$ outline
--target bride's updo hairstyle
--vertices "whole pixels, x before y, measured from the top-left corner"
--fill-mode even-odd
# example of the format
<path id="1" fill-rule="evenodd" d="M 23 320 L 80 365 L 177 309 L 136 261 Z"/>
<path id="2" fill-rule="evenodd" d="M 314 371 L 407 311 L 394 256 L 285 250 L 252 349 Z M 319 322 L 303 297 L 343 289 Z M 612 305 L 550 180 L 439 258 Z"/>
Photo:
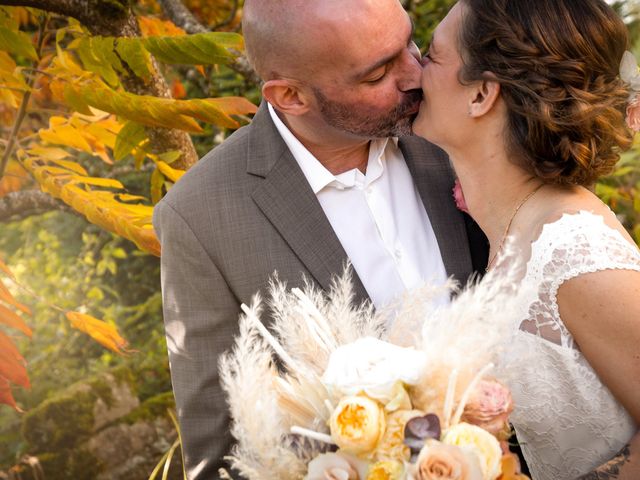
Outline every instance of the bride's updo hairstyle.
<path id="1" fill-rule="evenodd" d="M 625 113 L 629 90 L 619 76 L 621 58 L 628 45 L 627 29 L 614 10 L 601 0 L 461 0 L 464 5 L 460 48 L 463 64 L 459 79 L 464 83 L 485 79 L 497 80 L 501 85 L 501 94 L 508 112 L 507 147 L 511 153 L 524 160 L 523 167 L 548 183 L 590 185 L 599 177 L 612 171 L 621 151 L 630 147 L 632 136 L 625 123 Z"/>

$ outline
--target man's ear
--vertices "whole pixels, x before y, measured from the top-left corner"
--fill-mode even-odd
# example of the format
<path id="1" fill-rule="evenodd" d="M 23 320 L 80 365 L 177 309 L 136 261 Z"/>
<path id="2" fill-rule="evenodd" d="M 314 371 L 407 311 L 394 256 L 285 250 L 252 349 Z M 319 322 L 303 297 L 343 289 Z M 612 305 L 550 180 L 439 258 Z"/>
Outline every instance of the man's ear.
<path id="1" fill-rule="evenodd" d="M 500 95 L 501 88 L 499 83 L 492 74 L 488 74 L 484 80 L 478 82 L 477 86 L 473 91 L 473 95 L 475 95 L 471 100 L 469 106 L 469 114 L 471 117 L 478 118 L 485 115 L 491 111 L 495 105 Z"/>
<path id="2" fill-rule="evenodd" d="M 263 98 L 275 107 L 279 111 L 286 114 L 298 116 L 306 113 L 309 109 L 309 99 L 305 91 L 297 81 L 288 79 L 277 79 L 268 81 L 263 84 L 262 91 Z"/>

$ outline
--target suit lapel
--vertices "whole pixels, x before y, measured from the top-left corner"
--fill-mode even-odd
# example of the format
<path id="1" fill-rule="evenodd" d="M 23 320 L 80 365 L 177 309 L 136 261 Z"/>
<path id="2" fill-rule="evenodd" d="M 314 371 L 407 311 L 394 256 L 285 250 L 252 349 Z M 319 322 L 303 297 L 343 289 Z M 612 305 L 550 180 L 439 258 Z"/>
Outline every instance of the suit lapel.
<path id="1" fill-rule="evenodd" d="M 323 289 L 329 290 L 334 276 L 342 273 L 348 258 L 302 171 L 279 134 L 271 119 L 264 102 L 252 123 L 247 153 L 249 174 L 260 176 L 264 179 L 252 193 L 252 198 L 258 207 L 287 243 L 315 280 Z M 354 289 L 357 304 L 369 298 L 356 272 L 352 269 Z"/>
<path id="2" fill-rule="evenodd" d="M 415 137 L 407 137 L 400 140 L 400 146 L 424 205 L 435 234 L 447 274 L 454 277 L 459 283 L 464 284 L 473 271 L 469 242 L 463 214 L 456 207 L 452 197 L 452 189 L 455 178 L 447 156 L 443 151 L 431 144 Z"/>

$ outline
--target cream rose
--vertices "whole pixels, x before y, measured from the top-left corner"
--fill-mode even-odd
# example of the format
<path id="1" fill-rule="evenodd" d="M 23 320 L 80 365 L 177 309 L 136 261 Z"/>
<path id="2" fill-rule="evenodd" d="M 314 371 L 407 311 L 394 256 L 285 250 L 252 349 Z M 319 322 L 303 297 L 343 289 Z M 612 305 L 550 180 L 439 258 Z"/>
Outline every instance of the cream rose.
<path id="1" fill-rule="evenodd" d="M 483 480 L 494 480 L 500 476 L 501 472 L 501 467 L 502 451 L 499 441 L 490 433 L 477 426 L 462 422 L 456 425 L 444 432 L 442 439 L 443 443 L 464 448 L 469 449 L 476 453 L 480 461 Z"/>
<path id="2" fill-rule="evenodd" d="M 404 471 L 404 464 L 396 461 L 382 461 L 372 465 L 365 480 L 399 480 L 403 479 Z"/>
<path id="3" fill-rule="evenodd" d="M 333 453 L 322 454 L 313 459 L 308 466 L 308 472 L 303 480 L 365 480 L 368 464 L 350 455 L 339 452 Z"/>
<path id="4" fill-rule="evenodd" d="M 513 402 L 511 394 L 508 388 L 496 380 L 488 379 L 484 379 L 478 383 L 465 406 L 461 421 L 478 426 L 496 436 L 505 429 L 509 416 L 513 409 Z"/>
<path id="5" fill-rule="evenodd" d="M 350 396 L 342 399 L 333 413 L 329 422 L 332 438 L 341 449 L 348 453 L 359 455 L 371 453 L 375 449 L 385 430 L 386 425 L 384 409 L 381 404 L 374 400 L 364 396 Z"/>
<path id="6" fill-rule="evenodd" d="M 400 410 L 387 415 L 386 422 L 386 429 L 376 449 L 375 458 L 380 461 L 409 461 L 411 454 L 410 448 L 404 444 L 405 428 L 407 422 L 413 418 L 423 416 L 424 412 L 417 410 Z"/>
<path id="7" fill-rule="evenodd" d="M 451 445 L 444 444 L 435 440 L 428 440 L 422 449 L 415 464 L 410 467 L 410 480 L 482 480 L 483 476 L 479 460 L 476 454 L 471 450 Z"/>
<path id="8" fill-rule="evenodd" d="M 421 352 L 411 348 L 404 348 L 370 337 L 365 337 L 354 342 L 340 347 L 332 353 L 326 370 L 322 378 L 323 383 L 337 396 L 354 395 L 363 392 L 368 396 L 381 402 L 386 405 L 397 396 L 397 383 L 401 382 L 407 385 L 415 385 L 418 381 L 425 365 L 425 355 Z"/>

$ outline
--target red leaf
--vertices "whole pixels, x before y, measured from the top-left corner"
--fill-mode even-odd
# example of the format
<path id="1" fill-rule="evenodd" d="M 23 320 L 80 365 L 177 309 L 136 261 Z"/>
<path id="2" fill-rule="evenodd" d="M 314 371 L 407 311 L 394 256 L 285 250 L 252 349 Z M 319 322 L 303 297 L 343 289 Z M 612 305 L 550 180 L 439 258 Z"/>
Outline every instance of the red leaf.
<path id="1" fill-rule="evenodd" d="M 30 384 L 26 368 L 26 362 L 8 336 L 0 331 L 0 376 L 15 384 L 26 388 L 30 388 Z"/>

